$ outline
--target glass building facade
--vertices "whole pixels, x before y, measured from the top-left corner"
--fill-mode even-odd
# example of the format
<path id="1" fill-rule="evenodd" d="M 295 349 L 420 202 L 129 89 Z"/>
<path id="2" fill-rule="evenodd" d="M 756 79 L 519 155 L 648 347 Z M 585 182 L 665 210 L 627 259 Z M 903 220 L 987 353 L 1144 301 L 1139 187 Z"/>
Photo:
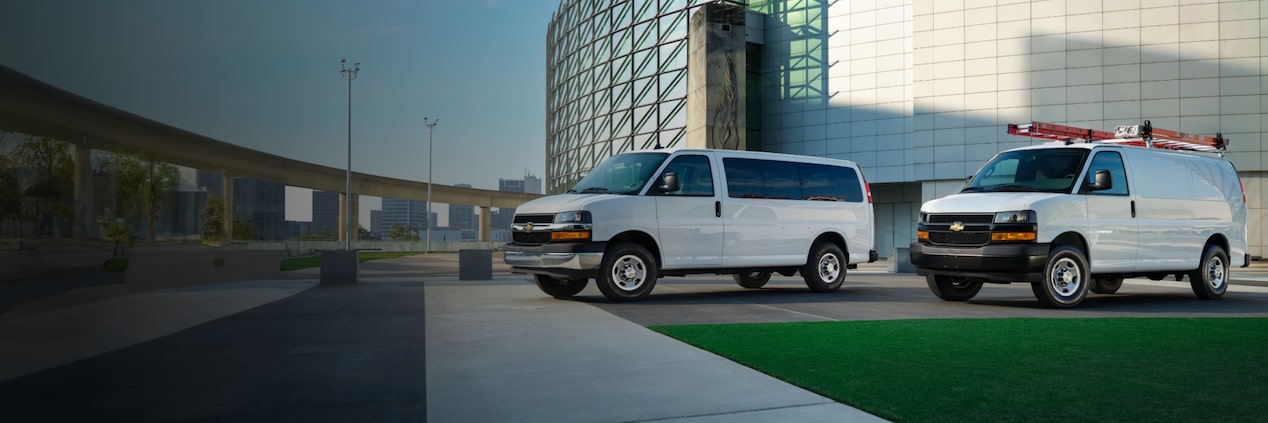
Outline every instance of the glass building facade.
<path id="1" fill-rule="evenodd" d="M 699 123 L 688 75 L 698 75 L 688 66 L 693 18 L 700 9 L 730 4 L 746 8 L 746 149 L 844 159 L 858 162 L 871 185 L 877 216 L 876 249 L 885 257 L 910 243 L 921 203 L 960 190 L 967 176 L 998 151 L 1042 142 L 1006 134 L 1006 124 L 1040 121 L 1105 131 L 1150 120 L 1155 127 L 1208 135 L 1219 132 L 1233 140 L 1225 156 L 1237 167 L 1246 191 L 1251 255 L 1261 257 L 1268 248 L 1268 181 L 1268 61 L 1262 60 L 1268 44 L 1268 2 L 1199 0 L 1178 2 L 1056 0 L 962 1 L 761 0 L 712 2 L 681 0 L 562 0 L 547 32 L 547 194 L 561 193 L 605 158 L 621 152 L 660 147 L 686 147 Z"/>

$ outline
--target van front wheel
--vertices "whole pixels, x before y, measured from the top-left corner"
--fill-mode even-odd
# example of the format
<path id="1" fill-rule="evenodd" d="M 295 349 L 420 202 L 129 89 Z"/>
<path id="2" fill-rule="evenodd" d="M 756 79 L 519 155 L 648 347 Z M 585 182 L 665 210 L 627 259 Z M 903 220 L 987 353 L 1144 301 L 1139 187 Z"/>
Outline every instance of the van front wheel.
<path id="1" fill-rule="evenodd" d="M 754 271 L 735 274 L 734 273 L 733 278 L 738 285 L 745 288 L 754 289 L 763 287 L 771 278 L 771 273 L 769 272 Z"/>
<path id="2" fill-rule="evenodd" d="M 844 254 L 837 245 L 826 242 L 819 242 L 812 247 L 807 262 L 800 270 L 804 280 L 809 288 L 816 292 L 834 292 L 840 288 L 846 275 L 846 262 Z"/>
<path id="3" fill-rule="evenodd" d="M 983 284 L 981 281 L 974 281 L 968 278 L 956 277 L 930 274 L 926 276 L 928 286 L 935 295 L 939 298 L 948 301 L 967 301 L 973 298 L 980 290 Z"/>
<path id="4" fill-rule="evenodd" d="M 613 245 L 605 252 L 600 271 L 596 279 L 596 283 L 601 292 L 609 299 L 615 301 L 630 301 L 642 299 L 650 293 L 657 280 L 657 264 L 647 249 L 640 245 L 627 242 L 621 242 Z"/>
<path id="5" fill-rule="evenodd" d="M 1216 299 L 1223 296 L 1227 288 L 1228 269 L 1229 263 L 1224 249 L 1218 245 L 1209 245 L 1204 253 L 1199 268 L 1189 274 L 1192 289 L 1197 297 L 1203 299 Z"/>
<path id="6" fill-rule="evenodd" d="M 1044 271 L 1043 282 L 1032 283 L 1032 290 L 1037 299 L 1046 306 L 1060 308 L 1070 308 L 1079 305 L 1086 297 L 1089 290 L 1090 280 L 1087 261 L 1083 253 L 1077 248 L 1067 245 L 1061 245 L 1051 250 Z"/>
<path id="7" fill-rule="evenodd" d="M 588 279 L 584 278 L 558 278 L 539 274 L 535 276 L 535 281 L 540 290 L 549 295 L 556 298 L 566 298 L 571 297 L 581 292 L 588 285 Z"/>

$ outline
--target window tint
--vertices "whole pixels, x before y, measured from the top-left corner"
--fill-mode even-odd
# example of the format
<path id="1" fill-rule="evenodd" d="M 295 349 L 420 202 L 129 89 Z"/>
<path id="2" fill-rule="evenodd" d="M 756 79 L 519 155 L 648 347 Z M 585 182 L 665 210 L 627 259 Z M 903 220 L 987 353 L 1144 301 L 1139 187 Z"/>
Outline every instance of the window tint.
<path id="1" fill-rule="evenodd" d="M 802 198 L 806 200 L 863 202 L 863 194 L 857 173 L 852 169 L 843 167 L 815 164 L 800 164 Z"/>
<path id="2" fill-rule="evenodd" d="M 726 176 L 729 196 L 733 198 L 764 198 L 761 165 L 760 161 L 747 159 L 725 158 L 723 162 Z"/>
<path id="3" fill-rule="evenodd" d="M 728 196 L 734 198 L 757 198 L 863 202 L 864 197 L 858 173 L 850 168 L 819 164 L 799 163 L 768 160 L 725 158 L 723 162 L 728 184 Z"/>
<path id="4" fill-rule="evenodd" d="M 676 172 L 682 188 L 674 192 L 659 194 L 670 196 L 714 196 L 714 188 L 710 164 L 707 156 L 697 155 L 685 155 L 676 158 L 671 162 L 656 180 L 656 184 L 660 184 L 665 174 L 669 172 Z"/>
<path id="5" fill-rule="evenodd" d="M 1118 152 L 1100 152 L 1095 155 L 1091 164 L 1087 178 L 1090 182 L 1094 176 L 1096 171 L 1103 169 L 1110 171 L 1112 182 L 1112 188 L 1107 190 L 1093 191 L 1092 194 L 1101 195 L 1127 195 L 1129 192 L 1122 159 Z"/>
<path id="6" fill-rule="evenodd" d="M 802 199 L 799 173 L 796 163 L 776 161 L 767 161 L 762 164 L 763 188 L 764 197 L 770 199 Z"/>

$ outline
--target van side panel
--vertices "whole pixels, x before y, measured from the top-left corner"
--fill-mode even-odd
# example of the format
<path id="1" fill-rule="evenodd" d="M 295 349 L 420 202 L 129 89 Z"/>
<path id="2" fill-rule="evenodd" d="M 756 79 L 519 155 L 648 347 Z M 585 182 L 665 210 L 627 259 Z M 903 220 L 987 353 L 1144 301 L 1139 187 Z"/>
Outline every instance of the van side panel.
<path id="1" fill-rule="evenodd" d="M 1134 186 L 1140 245 L 1143 251 L 1137 257 L 1137 271 L 1155 271 L 1192 269 L 1198 267 L 1206 235 L 1220 227 L 1219 214 L 1225 214 L 1224 219 L 1228 218 L 1226 205 L 1194 199 L 1189 166 L 1183 156 L 1131 149 L 1126 151 L 1126 159 Z M 1213 209 L 1224 209 L 1223 213 Z"/>

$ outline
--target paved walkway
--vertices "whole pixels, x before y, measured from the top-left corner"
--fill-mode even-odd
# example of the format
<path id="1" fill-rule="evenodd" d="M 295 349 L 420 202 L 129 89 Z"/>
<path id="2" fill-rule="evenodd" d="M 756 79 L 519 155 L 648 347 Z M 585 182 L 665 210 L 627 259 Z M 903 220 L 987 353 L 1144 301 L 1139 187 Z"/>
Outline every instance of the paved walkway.
<path id="1" fill-rule="evenodd" d="M 209 284 L 131 294 L 0 320 L 0 406 L 7 422 L 44 421 L 162 421 L 185 420 L 238 421 L 671 421 L 680 422 L 741 421 L 881 421 L 872 416 L 658 334 L 583 303 L 554 300 L 544 296 L 524 278 L 497 266 L 494 281 L 460 281 L 455 278 L 456 254 L 367 262 L 362 269 L 362 283 L 352 286 L 317 286 L 315 268 L 287 276 L 310 275 L 312 279 L 266 280 Z"/>

